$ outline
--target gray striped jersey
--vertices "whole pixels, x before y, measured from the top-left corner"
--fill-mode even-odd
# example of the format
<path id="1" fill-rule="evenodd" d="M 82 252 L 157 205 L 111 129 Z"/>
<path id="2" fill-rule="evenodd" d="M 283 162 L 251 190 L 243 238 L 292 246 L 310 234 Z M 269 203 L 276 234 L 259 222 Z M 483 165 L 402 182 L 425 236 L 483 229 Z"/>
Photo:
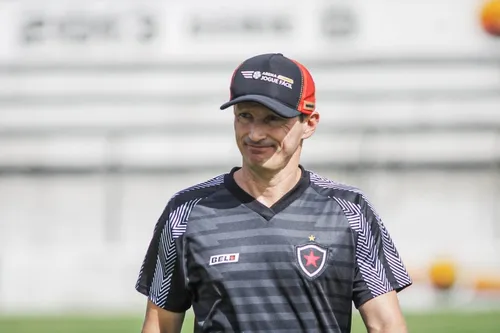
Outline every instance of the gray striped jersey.
<path id="1" fill-rule="evenodd" d="M 399 291 L 412 284 L 406 269 L 388 232 L 378 215 L 360 190 L 331 181 L 301 167 L 302 177 L 298 184 L 278 202 L 269 208 L 258 202 L 236 184 L 232 175 L 237 169 L 182 191 L 172 197 L 157 223 L 135 288 L 158 306 L 173 312 L 184 312 L 192 306 L 195 316 L 195 332 L 350 332 L 353 302 L 356 307 L 373 298 L 393 290 Z"/>

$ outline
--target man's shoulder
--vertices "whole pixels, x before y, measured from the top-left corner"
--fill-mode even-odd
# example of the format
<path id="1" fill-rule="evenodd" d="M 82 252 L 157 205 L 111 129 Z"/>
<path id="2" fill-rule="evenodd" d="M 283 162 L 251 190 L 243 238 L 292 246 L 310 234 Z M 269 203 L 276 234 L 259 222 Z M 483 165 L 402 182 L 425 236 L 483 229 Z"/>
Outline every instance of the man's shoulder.
<path id="1" fill-rule="evenodd" d="M 320 175 L 312 171 L 308 170 L 309 171 L 311 186 L 321 195 L 334 199 L 346 200 L 355 203 L 360 204 L 360 202 L 365 200 L 365 196 L 362 190 L 358 187 L 348 184 L 336 181 Z"/>
<path id="2" fill-rule="evenodd" d="M 200 201 L 210 196 L 224 187 L 224 180 L 227 173 L 225 173 L 214 177 L 202 182 L 192 185 L 181 190 L 175 193 L 169 200 L 168 205 L 171 211 L 176 209 L 184 205 L 195 205 Z"/>
<path id="3" fill-rule="evenodd" d="M 358 187 L 335 181 L 319 175 L 309 170 L 311 185 L 319 194 L 334 200 L 344 208 L 349 210 L 353 208 L 351 203 L 355 205 L 356 209 L 365 208 L 379 220 L 381 220 L 372 204 L 363 191 Z"/>

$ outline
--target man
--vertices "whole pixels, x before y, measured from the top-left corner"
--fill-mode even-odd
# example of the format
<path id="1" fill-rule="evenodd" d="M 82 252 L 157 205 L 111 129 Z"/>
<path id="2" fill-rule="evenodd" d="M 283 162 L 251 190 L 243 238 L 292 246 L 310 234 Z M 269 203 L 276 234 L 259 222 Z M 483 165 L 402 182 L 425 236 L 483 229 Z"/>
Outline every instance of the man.
<path id="1" fill-rule="evenodd" d="M 192 306 L 195 316 L 195 332 L 351 332 L 352 302 L 359 310 L 369 332 L 404 333 L 406 329 L 396 293 L 412 283 L 385 226 L 360 190 L 331 181 L 303 168 L 300 162 L 303 141 L 312 136 L 321 118 L 315 108 L 315 85 L 310 73 L 303 65 L 280 54 L 264 54 L 247 59 L 234 72 L 230 86 L 231 98 L 221 109 L 234 106 L 234 127 L 237 144 L 242 156 L 242 166 L 205 182 L 179 192 L 171 198 L 157 223 L 135 288 L 149 298 L 142 333 L 177 333 L 181 331 L 185 311 Z"/>

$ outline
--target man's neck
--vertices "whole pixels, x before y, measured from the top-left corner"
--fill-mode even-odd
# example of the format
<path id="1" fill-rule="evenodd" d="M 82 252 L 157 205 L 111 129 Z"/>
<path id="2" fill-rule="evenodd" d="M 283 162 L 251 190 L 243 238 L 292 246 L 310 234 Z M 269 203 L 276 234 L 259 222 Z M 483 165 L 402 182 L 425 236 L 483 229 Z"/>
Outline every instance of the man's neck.
<path id="1" fill-rule="evenodd" d="M 235 182 L 244 190 L 257 200 L 269 208 L 278 201 L 287 193 L 296 186 L 300 179 L 302 174 L 301 170 L 297 164 L 290 164 L 278 171 L 273 171 L 253 170 L 245 165 L 239 170 L 235 172 L 234 177 Z"/>

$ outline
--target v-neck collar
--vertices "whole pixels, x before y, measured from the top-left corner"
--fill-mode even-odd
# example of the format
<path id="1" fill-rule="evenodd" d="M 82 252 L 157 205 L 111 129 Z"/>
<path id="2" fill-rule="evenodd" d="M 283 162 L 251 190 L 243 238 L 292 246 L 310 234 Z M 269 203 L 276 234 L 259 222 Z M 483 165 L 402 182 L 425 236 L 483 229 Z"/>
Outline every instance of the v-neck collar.
<path id="1" fill-rule="evenodd" d="M 225 175 L 224 182 L 227 189 L 243 204 L 253 211 L 260 215 L 268 221 L 291 204 L 303 194 L 306 189 L 310 186 L 310 179 L 309 172 L 299 165 L 302 174 L 299 180 L 295 186 L 273 205 L 269 208 L 257 200 L 238 185 L 234 179 L 234 173 L 242 167 L 234 167 L 231 172 Z"/>

